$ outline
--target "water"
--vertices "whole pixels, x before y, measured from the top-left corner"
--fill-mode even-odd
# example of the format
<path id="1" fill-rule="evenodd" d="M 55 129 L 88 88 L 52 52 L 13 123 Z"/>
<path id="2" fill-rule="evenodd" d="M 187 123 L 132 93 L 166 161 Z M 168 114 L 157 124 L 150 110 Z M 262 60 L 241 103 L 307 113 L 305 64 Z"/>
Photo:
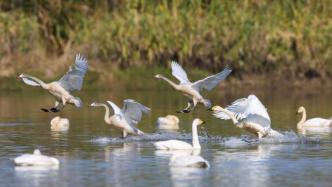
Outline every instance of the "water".
<path id="1" fill-rule="evenodd" d="M 330 93 L 311 93 L 303 94 L 294 90 L 283 91 L 267 90 L 231 90 L 225 93 L 215 90 L 206 97 L 223 106 L 240 97 L 244 97 L 252 93 L 257 95 L 269 110 L 273 128 L 286 134 L 290 138 L 282 142 L 274 141 L 258 142 L 249 134 L 242 130 L 236 128 L 228 121 L 222 121 L 215 118 L 201 106 L 194 113 L 178 115 L 181 121 L 181 128 L 179 133 L 160 134 L 154 133 L 156 117 L 172 114 L 186 104 L 185 98 L 171 90 L 153 91 L 97 92 L 88 91 L 78 94 L 86 105 L 94 101 L 111 100 L 118 104 L 122 104 L 123 99 L 132 98 L 152 108 L 152 113 L 144 117 L 138 127 L 144 131 L 151 134 L 144 138 L 132 137 L 126 140 L 119 138 L 120 132 L 107 126 L 103 121 L 104 109 L 86 107 L 78 109 L 68 105 L 60 115 L 69 118 L 71 122 L 70 130 L 65 133 L 50 132 L 49 121 L 56 115 L 49 113 L 40 112 L 39 108 L 53 105 L 53 99 L 46 93 L 37 89 L 28 89 L 21 92 L 0 92 L 0 178 L 1 186 L 223 186 L 332 186 L 332 130 L 328 129 L 324 132 L 309 132 L 307 138 L 299 137 L 295 134 L 295 126 L 300 117 L 295 115 L 298 106 L 302 105 L 306 106 L 308 116 L 329 117 L 332 113 Z M 202 136 L 202 149 L 201 156 L 208 160 L 211 167 L 207 169 L 175 168 L 168 165 L 170 157 L 169 153 L 155 151 L 152 144 L 156 139 L 180 138 L 190 142 L 191 122 L 194 117 L 199 117 L 207 122 L 200 131 Z M 40 149 L 42 153 L 56 157 L 60 160 L 60 168 L 29 168 L 15 167 L 10 159 L 25 153 L 32 153 L 35 148 Z M 243 138 L 251 143 L 242 142 Z"/>

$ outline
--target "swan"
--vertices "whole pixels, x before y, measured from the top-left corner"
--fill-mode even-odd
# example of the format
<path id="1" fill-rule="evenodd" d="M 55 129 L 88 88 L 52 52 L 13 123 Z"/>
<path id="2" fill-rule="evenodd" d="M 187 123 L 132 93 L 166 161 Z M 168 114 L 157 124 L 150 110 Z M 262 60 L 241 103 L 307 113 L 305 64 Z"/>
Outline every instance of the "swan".
<path id="1" fill-rule="evenodd" d="M 136 127 L 136 126 L 141 119 L 142 115 L 142 112 L 148 114 L 151 110 L 151 109 L 131 99 L 128 99 L 124 100 L 123 108 L 121 109 L 115 104 L 111 101 L 107 101 L 107 102 L 112 108 L 114 112 L 114 115 L 110 116 L 110 111 L 109 106 L 103 103 L 98 103 L 94 102 L 89 106 L 96 107 L 101 106 L 105 108 L 106 112 L 105 113 L 104 119 L 106 123 L 111 125 L 117 128 L 122 130 L 122 137 L 124 138 L 129 134 L 139 135 L 143 135 L 144 133 L 137 128 Z"/>
<path id="2" fill-rule="evenodd" d="M 199 103 L 203 104 L 206 108 L 210 109 L 211 107 L 211 101 L 202 97 L 200 93 L 201 91 L 206 90 L 210 91 L 211 90 L 221 81 L 225 79 L 232 71 L 231 68 L 227 67 L 222 71 L 216 74 L 197 81 L 193 83 L 189 81 L 189 80 L 186 73 L 182 67 L 177 63 L 175 61 L 171 61 L 172 75 L 181 82 L 178 84 L 175 83 L 162 75 L 159 74 L 155 75 L 155 78 L 162 79 L 169 83 L 174 89 L 179 91 L 184 95 L 189 98 L 189 101 L 186 108 L 176 112 L 181 113 L 188 113 L 196 107 L 197 103 Z"/>
<path id="3" fill-rule="evenodd" d="M 248 98 L 242 98 L 235 101 L 229 106 L 225 109 L 219 106 L 212 107 L 213 115 L 217 118 L 226 120 L 231 119 L 234 124 L 238 127 L 246 130 L 257 135 L 259 139 L 267 136 L 271 137 L 278 136 L 283 136 L 280 133 L 272 129 L 271 128 L 271 121 L 266 109 L 259 99 L 254 95 L 249 95 Z"/>
<path id="4" fill-rule="evenodd" d="M 51 130 L 58 131 L 67 131 L 69 128 L 69 124 L 70 126 L 69 120 L 66 118 L 61 118 L 58 116 L 54 117 L 50 122 L 51 126 Z"/>
<path id="5" fill-rule="evenodd" d="M 40 109 L 46 112 L 58 112 L 62 110 L 67 103 L 73 105 L 77 107 L 82 107 L 82 100 L 78 97 L 74 97 L 70 92 L 77 90 L 77 91 L 81 90 L 84 77 L 87 71 L 88 67 L 87 61 L 85 57 L 84 57 L 79 54 L 76 55 L 75 63 L 74 67 L 69 67 L 69 69 L 66 73 L 60 80 L 51 82 L 50 83 L 46 83 L 36 77 L 25 74 L 21 74 L 18 78 L 22 79 L 25 84 L 32 86 L 39 86 L 45 90 L 47 90 L 50 94 L 54 96 L 56 100 L 55 106 L 49 109 L 44 108 Z"/>
<path id="6" fill-rule="evenodd" d="M 171 157 L 169 165 L 173 167 L 186 167 L 203 168 L 208 168 L 210 167 L 209 162 L 202 157 L 198 155 L 181 155 L 179 156 L 175 155 Z"/>
<path id="7" fill-rule="evenodd" d="M 332 119 L 317 118 L 313 118 L 306 120 L 306 111 L 304 107 L 302 106 L 300 106 L 297 112 L 299 114 L 303 113 L 302 114 L 302 117 L 300 121 L 297 124 L 297 128 L 299 131 L 303 131 L 307 128 L 317 128 L 332 127 Z"/>
<path id="8" fill-rule="evenodd" d="M 20 166 L 58 166 L 59 164 L 59 160 L 55 158 L 46 156 L 41 154 L 40 150 L 36 149 L 35 149 L 33 153 L 34 154 L 24 154 L 15 158 L 14 157 L 14 161 L 15 165 Z"/>
<path id="9" fill-rule="evenodd" d="M 179 129 L 179 118 L 177 116 L 173 115 L 168 115 L 165 117 L 159 117 L 157 120 L 157 128 L 161 130 L 175 130 Z"/>
<path id="10" fill-rule="evenodd" d="M 159 141 L 154 143 L 155 148 L 161 150 L 191 150 L 195 149 L 200 150 L 201 148 L 198 137 L 197 130 L 197 126 L 201 125 L 201 124 L 205 123 L 205 122 L 197 118 L 193 120 L 192 127 L 192 145 L 188 143 L 183 141 L 175 140 Z"/>

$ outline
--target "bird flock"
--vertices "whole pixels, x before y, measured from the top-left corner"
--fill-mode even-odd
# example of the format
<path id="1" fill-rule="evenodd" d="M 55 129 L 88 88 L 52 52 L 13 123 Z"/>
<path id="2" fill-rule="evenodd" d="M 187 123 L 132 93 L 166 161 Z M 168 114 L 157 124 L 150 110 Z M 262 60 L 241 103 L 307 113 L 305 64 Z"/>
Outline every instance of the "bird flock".
<path id="1" fill-rule="evenodd" d="M 232 70 L 229 66 L 218 73 L 192 83 L 188 78 L 186 71 L 177 62 L 173 61 L 171 63 L 172 74 L 180 83 L 176 83 L 160 74 L 155 75 L 155 78 L 166 81 L 172 87 L 187 97 L 188 102 L 186 107 L 177 111 L 179 113 L 189 113 L 195 109 L 199 103 L 211 112 L 214 117 L 224 120 L 231 120 L 236 127 L 243 129 L 255 135 L 260 139 L 270 137 L 276 138 L 284 136 L 283 134 L 271 128 L 271 120 L 265 107 L 255 95 L 250 95 L 246 98 L 241 98 L 236 100 L 227 107 L 222 107 L 217 105 L 213 106 L 211 100 L 204 98 L 200 93 L 204 91 L 210 91 L 231 74 Z M 22 74 L 18 77 L 26 84 L 32 86 L 37 86 L 49 92 L 55 99 L 55 103 L 53 107 L 41 108 L 42 111 L 56 113 L 62 111 L 67 103 L 76 107 L 82 107 L 83 103 L 80 98 L 72 95 L 72 92 L 81 90 L 86 73 L 88 69 L 88 60 L 83 56 L 77 53 L 74 65 L 58 80 L 48 83 L 28 74 Z M 94 102 L 89 105 L 91 107 L 103 107 L 105 110 L 104 121 L 112 127 L 120 130 L 123 139 L 130 135 L 142 136 L 146 133 L 137 128 L 137 124 L 141 121 L 142 115 L 151 112 L 151 109 L 138 102 L 133 99 L 124 99 L 122 109 L 112 101 L 107 101 L 102 103 Z M 152 143 L 157 150 L 170 151 L 182 151 L 181 154 L 173 154 L 170 160 L 170 166 L 187 167 L 197 167 L 208 168 L 210 163 L 200 156 L 199 156 L 201 148 L 196 127 L 205 123 L 201 119 L 195 118 L 192 123 L 192 144 L 178 140 L 159 141 Z M 33 154 L 25 154 L 14 159 L 15 164 L 21 166 L 34 166 L 59 165 L 59 161 L 55 158 L 44 156 L 39 150 L 35 150 Z M 332 119 L 314 118 L 307 120 L 305 108 L 302 105 L 297 112 L 303 116 L 297 125 L 297 129 L 303 134 L 310 128 L 332 128 Z M 165 130 L 175 130 L 179 129 L 179 118 L 174 115 L 168 115 L 165 117 L 159 117 L 157 121 L 157 128 Z M 69 119 L 57 116 L 50 122 L 52 130 L 65 131 L 69 129 Z"/>

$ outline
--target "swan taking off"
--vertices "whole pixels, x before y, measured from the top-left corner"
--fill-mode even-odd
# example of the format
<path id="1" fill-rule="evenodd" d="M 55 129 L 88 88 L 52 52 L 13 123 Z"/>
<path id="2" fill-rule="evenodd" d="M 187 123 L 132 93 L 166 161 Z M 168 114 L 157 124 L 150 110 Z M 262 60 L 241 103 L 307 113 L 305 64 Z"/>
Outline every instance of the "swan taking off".
<path id="1" fill-rule="evenodd" d="M 175 130 L 179 129 L 179 118 L 177 116 L 173 115 L 168 115 L 165 117 L 159 117 L 157 120 L 157 128 L 161 130 Z"/>
<path id="2" fill-rule="evenodd" d="M 317 128 L 332 127 L 332 119 L 317 118 L 313 118 L 306 120 L 306 111 L 304 107 L 302 106 L 300 106 L 297 112 L 299 114 L 303 113 L 302 114 L 302 117 L 300 121 L 297 124 L 297 129 L 300 131 L 304 131 L 306 127 L 307 128 Z"/>
<path id="3" fill-rule="evenodd" d="M 44 108 L 40 109 L 46 112 L 58 112 L 63 109 L 67 102 L 68 103 L 73 105 L 77 107 L 82 107 L 82 102 L 79 97 L 74 97 L 71 92 L 76 90 L 78 91 L 82 89 L 83 80 L 88 68 L 87 59 L 79 54 L 76 55 L 75 63 L 74 67 L 70 67 L 66 74 L 62 76 L 61 80 L 50 82 L 52 83 L 46 83 L 39 79 L 30 75 L 22 74 L 18 77 L 21 78 L 25 84 L 33 86 L 39 86 L 46 90 L 55 97 L 56 101 L 54 107 L 49 109 Z"/>
<path id="4" fill-rule="evenodd" d="M 14 157 L 14 161 L 15 165 L 22 166 L 58 166 L 59 164 L 59 160 L 55 158 L 46 156 L 41 154 L 41 152 L 37 149 L 35 150 L 34 150 L 33 154 L 24 154 L 15 158 Z"/>
<path id="5" fill-rule="evenodd" d="M 201 91 L 206 90 L 210 91 L 211 90 L 216 86 L 217 86 L 219 82 L 225 79 L 231 72 L 231 68 L 227 67 L 222 71 L 214 75 L 204 78 L 206 79 L 199 80 L 193 83 L 189 81 L 189 80 L 186 73 L 182 67 L 177 63 L 173 61 L 171 63 L 172 70 L 172 74 L 175 78 L 179 80 L 180 82 L 181 83 L 177 84 L 165 77 L 159 74 L 155 75 L 156 78 L 165 80 L 167 82 L 176 90 L 180 91 L 181 93 L 189 98 L 189 100 L 188 104 L 186 108 L 179 111 L 177 112 L 182 113 L 188 113 L 196 107 L 197 103 L 199 103 L 203 104 L 206 108 L 210 109 L 211 105 L 211 101 L 202 97 L 200 93 Z"/>
<path id="6" fill-rule="evenodd" d="M 193 120 L 192 127 L 192 145 L 186 142 L 177 140 L 159 141 L 154 143 L 155 148 L 161 150 L 190 150 L 195 149 L 200 150 L 201 148 L 198 137 L 197 130 L 197 126 L 198 126 L 204 123 L 205 122 L 201 120 L 197 118 Z"/>
<path id="7" fill-rule="evenodd" d="M 213 115 L 218 118 L 226 120 L 231 119 L 234 124 L 238 127 L 246 130 L 256 135 L 260 138 L 268 136 L 281 136 L 281 134 L 275 130 L 271 129 L 271 121 L 266 109 L 259 99 L 254 95 L 249 95 L 248 98 L 242 98 L 235 101 L 229 106 L 225 109 L 219 106 L 215 106 L 211 109 L 214 113 Z"/>
<path id="8" fill-rule="evenodd" d="M 54 117 L 50 122 L 51 126 L 51 130 L 56 131 L 67 131 L 69 128 L 69 124 L 70 126 L 69 120 L 66 118 L 61 118 L 58 116 Z"/>
<path id="9" fill-rule="evenodd" d="M 122 130 L 122 137 L 125 138 L 129 132 L 129 134 L 139 135 L 143 135 L 144 133 L 137 128 L 136 127 L 136 126 L 141 119 L 142 115 L 142 113 L 149 113 L 151 110 L 147 107 L 131 99 L 127 99 L 125 100 L 124 101 L 123 108 L 121 109 L 115 104 L 111 101 L 107 101 L 107 102 L 112 108 L 114 112 L 114 113 L 111 117 L 110 114 L 110 110 L 108 105 L 103 103 L 98 103 L 94 102 L 89 106 L 101 106 L 105 108 L 106 110 L 104 118 L 105 122 L 117 128 Z"/>

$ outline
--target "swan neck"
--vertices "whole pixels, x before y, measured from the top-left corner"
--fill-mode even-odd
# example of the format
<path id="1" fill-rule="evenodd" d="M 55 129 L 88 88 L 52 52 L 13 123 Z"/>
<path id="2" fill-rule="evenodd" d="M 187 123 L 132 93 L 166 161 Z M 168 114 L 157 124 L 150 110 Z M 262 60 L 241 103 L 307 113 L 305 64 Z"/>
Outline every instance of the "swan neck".
<path id="1" fill-rule="evenodd" d="M 193 148 L 196 149 L 200 149 L 201 147 L 199 141 L 197 129 L 197 125 L 196 124 L 192 124 L 192 140 Z"/>
<path id="2" fill-rule="evenodd" d="M 31 76 L 28 77 L 33 80 L 39 84 L 40 84 L 41 87 L 45 89 L 48 89 L 49 85 L 48 87 L 48 84 L 47 84 L 38 78 Z"/>
<path id="3" fill-rule="evenodd" d="M 302 130 L 303 130 L 303 125 L 306 119 L 306 113 L 305 108 L 302 113 L 302 117 L 300 121 L 297 123 L 297 129 Z"/>
<path id="4" fill-rule="evenodd" d="M 178 89 L 178 85 L 176 84 L 172 81 L 165 77 L 161 75 L 160 74 L 160 78 L 164 80 L 170 84 L 173 88 Z"/>
<path id="5" fill-rule="evenodd" d="M 104 119 L 107 124 L 110 124 L 111 122 L 109 115 L 110 117 L 110 111 L 109 107 L 105 104 L 101 104 L 101 107 L 102 105 L 105 109 L 105 112 Z"/>
<path id="6" fill-rule="evenodd" d="M 222 113 L 223 112 L 231 118 L 232 122 L 236 125 L 238 122 L 238 121 L 234 115 L 234 114 L 229 111 L 226 109 L 222 109 Z"/>

